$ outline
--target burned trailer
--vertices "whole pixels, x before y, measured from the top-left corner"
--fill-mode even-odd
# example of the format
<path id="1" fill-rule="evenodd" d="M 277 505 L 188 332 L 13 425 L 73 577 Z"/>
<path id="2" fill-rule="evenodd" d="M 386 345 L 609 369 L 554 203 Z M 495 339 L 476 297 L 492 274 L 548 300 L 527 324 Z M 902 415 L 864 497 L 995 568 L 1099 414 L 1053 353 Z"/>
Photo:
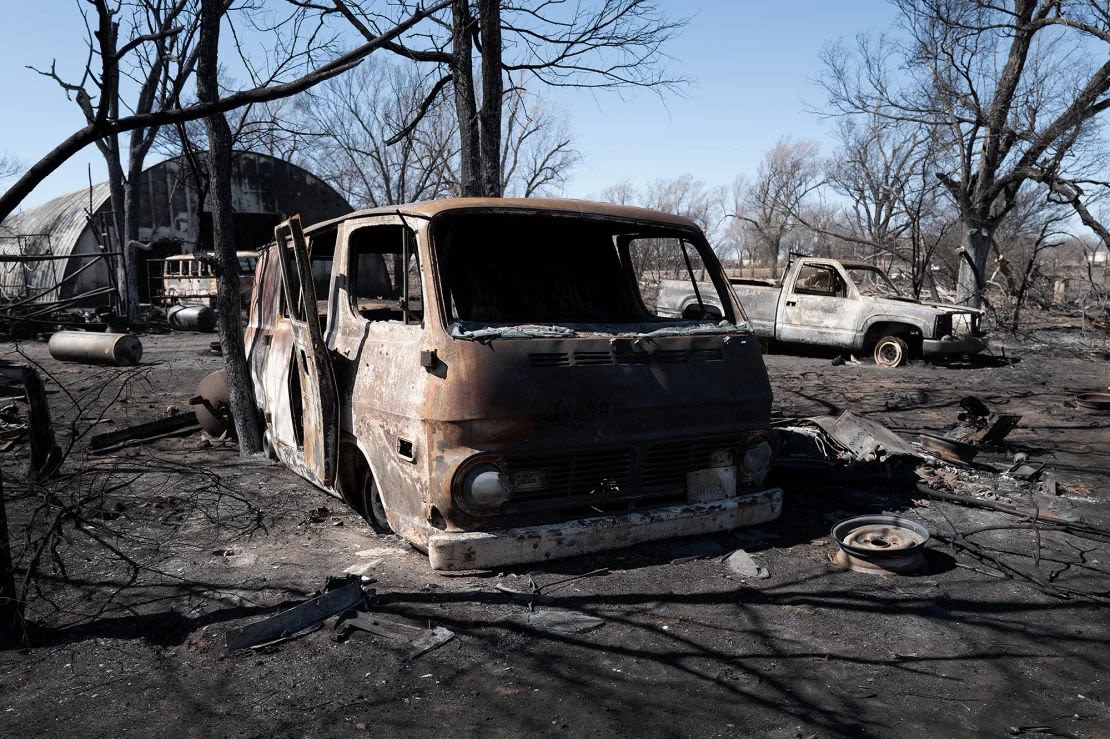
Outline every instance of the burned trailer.
<path id="1" fill-rule="evenodd" d="M 581 554 L 665 538 L 721 531 L 773 520 L 781 513 L 781 491 L 763 486 L 774 456 L 770 428 L 771 389 L 756 339 L 702 231 L 689 219 L 649 210 L 572 200 L 454 199 L 365 211 L 302 229 L 295 218 L 278 227 L 276 242 L 261 251 L 246 338 L 256 398 L 265 418 L 267 443 L 274 455 L 317 486 L 346 500 L 378 528 L 394 531 L 427 553 L 436 570 L 483 568 Z M 703 296 L 706 309 L 668 318 L 655 304 L 662 279 L 688 279 Z"/>

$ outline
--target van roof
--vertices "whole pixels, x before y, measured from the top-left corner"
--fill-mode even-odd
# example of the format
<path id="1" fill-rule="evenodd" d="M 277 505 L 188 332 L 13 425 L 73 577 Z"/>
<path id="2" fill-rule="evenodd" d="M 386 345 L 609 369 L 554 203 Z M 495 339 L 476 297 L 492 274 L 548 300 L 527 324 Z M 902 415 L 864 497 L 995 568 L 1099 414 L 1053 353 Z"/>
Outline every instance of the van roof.
<path id="1" fill-rule="evenodd" d="M 400 214 L 429 219 L 448 211 L 470 210 L 567 213 L 596 217 L 650 222 L 700 230 L 696 223 L 686 217 L 646 208 L 577 199 L 543 198 L 448 198 L 407 204 L 380 207 L 362 210 L 306 227 L 304 232 L 309 233 L 320 231 L 347 220 L 367 216 Z"/>

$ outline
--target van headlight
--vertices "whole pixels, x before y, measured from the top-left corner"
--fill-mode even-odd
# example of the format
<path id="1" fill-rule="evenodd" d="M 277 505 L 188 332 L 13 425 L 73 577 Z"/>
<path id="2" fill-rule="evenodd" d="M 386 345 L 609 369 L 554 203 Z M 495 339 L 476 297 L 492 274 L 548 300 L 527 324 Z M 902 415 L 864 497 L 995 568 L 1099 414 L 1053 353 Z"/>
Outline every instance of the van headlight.
<path id="1" fill-rule="evenodd" d="M 774 456 L 774 451 L 769 441 L 761 436 L 740 449 L 741 466 L 744 477 L 754 485 L 762 485 L 770 471 Z"/>
<path id="2" fill-rule="evenodd" d="M 499 507 L 510 497 L 511 489 L 508 478 L 500 467 L 490 462 L 480 462 L 466 468 L 458 482 L 458 493 L 465 507 L 474 511 L 489 512 Z"/>

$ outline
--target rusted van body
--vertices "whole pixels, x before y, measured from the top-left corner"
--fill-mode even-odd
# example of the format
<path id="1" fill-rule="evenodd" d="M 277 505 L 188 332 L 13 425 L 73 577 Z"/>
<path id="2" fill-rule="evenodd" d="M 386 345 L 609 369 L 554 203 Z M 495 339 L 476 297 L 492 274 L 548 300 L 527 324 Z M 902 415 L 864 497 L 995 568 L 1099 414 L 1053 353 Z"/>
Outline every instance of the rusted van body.
<path id="1" fill-rule="evenodd" d="M 347 501 L 379 527 L 391 529 L 425 552 L 436 569 L 482 568 L 579 554 L 664 538 L 717 531 L 773 520 L 781 511 L 781 491 L 763 486 L 773 456 L 769 426 L 772 393 L 757 342 L 702 231 L 686 218 L 642 209 L 571 200 L 455 199 L 360 212 L 301 230 L 295 219 L 277 228 L 277 242 L 261 251 L 246 338 L 257 401 L 265 416 L 267 442 L 275 455 L 309 481 Z M 661 278 L 708 273 L 718 308 L 674 319 L 657 316 L 652 303 Z"/>

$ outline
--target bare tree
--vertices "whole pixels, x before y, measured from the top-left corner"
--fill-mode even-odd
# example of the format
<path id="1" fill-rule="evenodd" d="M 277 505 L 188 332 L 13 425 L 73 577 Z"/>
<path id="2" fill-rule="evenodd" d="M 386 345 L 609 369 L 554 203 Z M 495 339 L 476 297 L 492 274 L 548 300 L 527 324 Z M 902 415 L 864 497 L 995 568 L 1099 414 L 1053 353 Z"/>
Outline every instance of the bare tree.
<path id="1" fill-rule="evenodd" d="M 8 180 L 17 175 L 25 168 L 20 161 L 6 154 L 0 155 L 0 181 Z"/>
<path id="2" fill-rule="evenodd" d="M 625 179 L 603 189 L 596 197 L 600 200 L 620 205 L 633 205 L 675 214 L 690 218 L 710 236 L 710 240 L 722 220 L 721 205 L 723 188 L 713 187 L 687 174 L 671 178 L 662 178 L 651 181 L 641 190 Z"/>
<path id="3" fill-rule="evenodd" d="M 1019 328 L 1022 308 L 1030 291 L 1040 276 L 1039 269 L 1046 251 L 1059 247 L 1071 238 L 1067 222 L 1075 215 L 1068 203 L 1052 201 L 1048 187 L 1025 187 L 1016 200 L 1011 212 L 995 232 L 996 276 L 1000 279 L 1004 292 L 1007 323 L 1013 332 Z"/>
<path id="4" fill-rule="evenodd" d="M 530 197 L 561 192 L 571 171 L 582 157 L 574 147 L 565 116 L 551 109 L 520 82 L 507 91 L 503 122 L 504 130 L 501 138 L 503 149 L 500 156 L 500 192 L 510 195 Z"/>
<path id="5" fill-rule="evenodd" d="M 304 141 L 301 154 L 313 171 L 336 187 L 354 206 L 373 207 L 452 195 L 456 191 L 458 146 L 454 123 L 446 106 L 440 101 L 392 144 L 387 143 L 407 122 L 427 95 L 429 83 L 416 67 L 373 60 L 357 69 L 322 85 L 297 100 L 296 116 L 289 121 Z"/>
<path id="6" fill-rule="evenodd" d="M 398 20 L 381 24 L 382 32 L 372 40 L 323 61 L 310 55 L 304 59 L 308 70 L 269 83 L 227 93 L 214 102 L 183 105 L 178 103 L 163 109 L 143 114 L 111 115 L 111 108 L 104 99 L 97 104 L 94 120 L 81 127 L 27 169 L 0 197 L 0 219 L 6 218 L 41 181 L 76 153 L 104 137 L 137 129 L 195 120 L 236 109 L 248 104 L 283 99 L 304 91 L 355 67 L 366 57 L 420 24 L 432 14 L 446 7 L 449 0 L 440 0 L 426 7 L 420 7 Z M 109 66 L 116 65 L 116 70 L 109 70 L 111 75 L 118 75 L 118 59 L 109 62 Z M 125 45 L 119 50 L 130 52 L 131 48 Z M 94 34 L 97 40 L 99 53 L 100 35 Z"/>
<path id="7" fill-rule="evenodd" d="M 421 35 L 419 45 L 398 41 L 386 45 L 393 53 L 434 68 L 436 80 L 408 126 L 432 109 L 437 98 L 450 87 L 459 131 L 459 185 L 462 195 L 501 196 L 503 187 L 502 166 L 506 75 L 522 74 L 550 86 L 602 89 L 641 87 L 659 90 L 673 88 L 684 81 L 665 72 L 664 47 L 685 22 L 668 18 L 655 0 L 598 0 L 574 4 L 540 1 L 452 0 L 449 8 L 435 17 L 439 30 Z M 371 3 L 358 0 L 319 0 L 321 9 L 330 5 L 367 39 L 380 33 Z M 475 81 L 475 53 L 478 58 L 479 80 Z M 306 6 L 309 0 L 289 0 L 297 5 Z"/>
<path id="8" fill-rule="evenodd" d="M 941 148 L 937 175 L 959 213 L 967 257 L 960 271 L 957 300 L 979 306 L 984 272 L 996 229 L 1015 205 L 1023 183 L 1036 180 L 1057 188 L 1068 188 L 1076 173 L 1084 171 L 1097 137 L 1099 116 L 1110 106 L 1110 62 L 1094 63 L 1093 46 L 1110 46 L 1110 10 L 1101 0 L 1004 0 L 896 0 L 905 37 L 872 39 L 861 37 L 853 51 L 837 45 L 826 50 L 824 84 L 833 114 L 870 115 L 925 127 Z M 1082 206 L 1082 194 L 1072 190 L 1077 212 Z"/>
<path id="9" fill-rule="evenodd" d="M 739 177 L 733 184 L 731 193 L 732 201 L 729 215 L 749 226 L 770 269 L 772 277 L 778 277 L 778 264 L 788 236 L 801 225 L 797 217 L 812 194 L 822 183 L 817 143 L 807 141 L 794 141 L 784 137 L 768 152 L 758 167 L 755 179 L 749 182 Z"/>
<path id="10" fill-rule="evenodd" d="M 285 125 L 295 129 L 302 142 L 301 154 L 311 167 L 356 205 L 370 207 L 461 194 L 459 133 L 450 106 L 443 100 L 434 100 L 431 108 L 414 117 L 434 81 L 427 78 L 419 67 L 380 61 L 328 82 L 298 99 L 297 116 Z M 500 190 L 527 197 L 559 191 L 578 159 L 564 119 L 519 84 L 507 91 L 500 163 Z"/>

